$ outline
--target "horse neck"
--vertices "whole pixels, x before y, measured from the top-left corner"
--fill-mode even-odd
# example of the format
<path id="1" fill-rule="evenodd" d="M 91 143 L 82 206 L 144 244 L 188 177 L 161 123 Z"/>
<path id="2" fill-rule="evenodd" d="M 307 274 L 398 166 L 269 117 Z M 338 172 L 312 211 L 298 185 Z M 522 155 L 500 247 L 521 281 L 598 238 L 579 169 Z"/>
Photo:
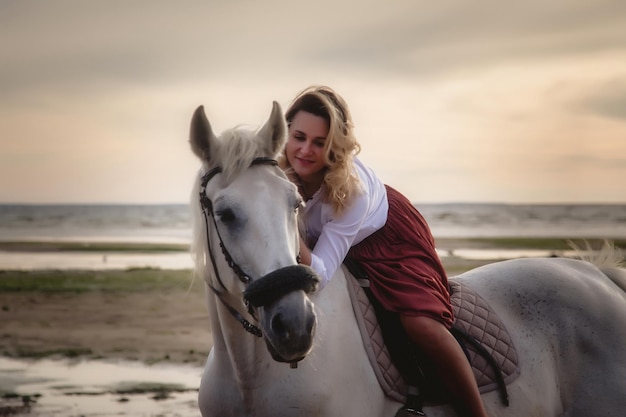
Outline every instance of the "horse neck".
<path id="1" fill-rule="evenodd" d="M 352 305 L 348 286 L 353 284 L 350 280 L 355 279 L 341 267 L 334 275 L 324 289 L 315 294 L 312 300 L 315 304 L 318 317 L 318 326 L 317 341 L 310 356 L 303 361 L 303 369 L 306 361 L 310 360 L 315 371 L 312 377 L 316 375 L 326 375 L 327 380 L 339 379 L 344 380 L 348 374 L 348 379 L 353 382 L 349 388 L 343 387 L 341 391 L 349 397 L 350 401 L 337 401 L 347 404 L 368 404 L 366 415 L 373 415 L 392 416 L 399 407 L 399 403 L 384 395 L 373 369 L 370 364 Z M 334 415 L 347 415 L 344 413 L 338 413 Z"/>
<path id="2" fill-rule="evenodd" d="M 317 338 L 318 343 L 314 346 L 313 352 L 314 356 L 324 361 L 326 366 L 330 368 L 343 366 L 342 362 L 356 366 L 362 366 L 362 356 L 367 360 L 357 322 L 351 302 L 347 286 L 352 285 L 348 280 L 353 278 L 345 274 L 341 268 L 331 279 L 324 289 L 313 295 L 312 301 L 314 302 L 318 319 Z"/>

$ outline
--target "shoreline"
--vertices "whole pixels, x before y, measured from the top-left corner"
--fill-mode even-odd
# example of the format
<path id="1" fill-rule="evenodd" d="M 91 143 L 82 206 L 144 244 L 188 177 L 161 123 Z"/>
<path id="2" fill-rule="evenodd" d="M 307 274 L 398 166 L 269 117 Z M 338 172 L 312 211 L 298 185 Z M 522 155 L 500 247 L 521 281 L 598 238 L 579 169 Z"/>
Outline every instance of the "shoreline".
<path id="1" fill-rule="evenodd" d="M 193 268 L 193 261 L 189 243 L 155 242 L 134 242 L 109 240 L 105 241 L 49 240 L 0 240 L 0 270 L 38 271 L 55 270 L 77 271 L 84 270 L 97 271 L 138 269 L 189 270 Z M 607 240 L 617 248 L 626 249 L 626 239 L 577 238 L 555 237 L 479 237 L 451 238 L 435 238 L 437 252 L 447 268 L 448 274 L 453 276 L 487 262 L 520 257 L 577 256 L 577 252 L 573 247 L 579 248 L 584 252 L 600 250 Z"/>

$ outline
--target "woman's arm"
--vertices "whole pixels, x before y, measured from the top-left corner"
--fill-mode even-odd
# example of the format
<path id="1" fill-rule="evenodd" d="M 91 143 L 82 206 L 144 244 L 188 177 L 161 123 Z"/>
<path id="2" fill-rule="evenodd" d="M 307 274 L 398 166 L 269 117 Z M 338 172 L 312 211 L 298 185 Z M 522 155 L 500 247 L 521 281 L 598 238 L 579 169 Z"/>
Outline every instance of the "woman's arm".
<path id="1" fill-rule="evenodd" d="M 309 264 L 321 278 L 320 289 L 324 287 L 330 279 L 340 267 L 362 226 L 366 216 L 369 202 L 367 195 L 362 194 L 355 197 L 351 205 L 345 209 L 343 213 L 323 225 L 321 233 L 312 251 L 305 246 L 301 250 L 302 263 Z"/>

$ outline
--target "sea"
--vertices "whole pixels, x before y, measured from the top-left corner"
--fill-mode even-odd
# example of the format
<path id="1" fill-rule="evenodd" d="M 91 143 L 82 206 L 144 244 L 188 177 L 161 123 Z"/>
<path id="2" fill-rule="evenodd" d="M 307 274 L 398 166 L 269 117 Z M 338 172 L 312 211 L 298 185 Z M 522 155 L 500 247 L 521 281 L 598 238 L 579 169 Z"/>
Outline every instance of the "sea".
<path id="1" fill-rule="evenodd" d="M 37 240 L 51 240 L 70 241 L 74 240 L 169 243 L 189 243 L 192 224 L 190 207 L 186 204 L 142 205 L 34 205 L 0 204 L 0 240 L 6 241 Z M 626 204 L 541 204 L 451 203 L 439 204 L 425 203 L 415 205 L 428 222 L 435 237 L 565 237 L 612 238 L 626 238 Z"/>
<path id="2" fill-rule="evenodd" d="M 148 243 L 177 243 L 188 244 L 191 239 L 192 220 L 190 206 L 185 204 L 141 205 L 37 205 L 1 204 L 0 209 L 0 241 L 125 242 Z M 626 204 L 508 204 L 486 203 L 447 203 L 443 204 L 417 203 L 416 206 L 428 222 L 435 238 L 544 237 L 626 239 Z M 67 267 L 109 268 L 135 266 L 150 266 L 150 262 L 160 267 L 179 268 L 192 267 L 189 254 L 161 254 L 158 262 L 154 261 L 155 255 L 125 253 L 104 255 L 92 253 L 50 254 L 41 253 L 37 254 L 4 253 L 0 250 L 0 269 L 19 267 L 34 268 Z"/>

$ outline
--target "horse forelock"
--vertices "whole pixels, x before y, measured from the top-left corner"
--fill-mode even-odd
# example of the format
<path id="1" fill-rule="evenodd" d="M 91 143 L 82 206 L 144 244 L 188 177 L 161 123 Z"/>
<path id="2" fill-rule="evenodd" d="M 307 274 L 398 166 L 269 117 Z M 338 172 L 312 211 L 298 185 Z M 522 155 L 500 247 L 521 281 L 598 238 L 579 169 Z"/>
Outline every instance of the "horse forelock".
<path id="1" fill-rule="evenodd" d="M 224 179 L 227 185 L 243 171 L 249 167 L 255 158 L 263 156 L 269 156 L 264 154 L 264 143 L 258 139 L 256 131 L 242 126 L 238 126 L 225 131 L 220 135 L 219 140 L 217 163 L 221 166 Z"/>

